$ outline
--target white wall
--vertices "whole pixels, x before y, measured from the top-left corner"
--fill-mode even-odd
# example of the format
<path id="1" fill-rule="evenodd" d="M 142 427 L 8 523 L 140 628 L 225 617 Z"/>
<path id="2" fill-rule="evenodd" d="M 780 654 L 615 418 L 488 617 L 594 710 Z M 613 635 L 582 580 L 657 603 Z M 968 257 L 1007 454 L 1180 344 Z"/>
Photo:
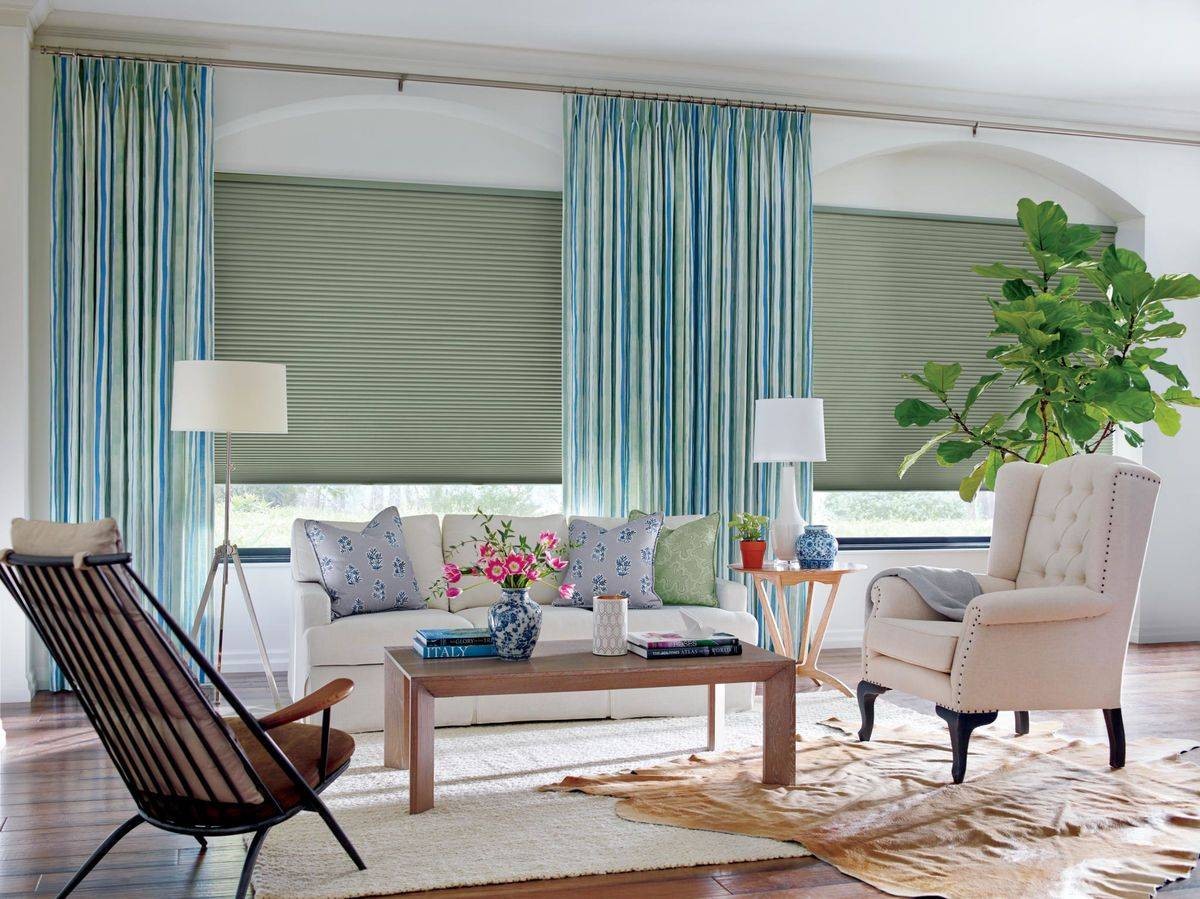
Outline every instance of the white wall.
<path id="1" fill-rule="evenodd" d="M 813 128 L 814 200 L 823 205 L 1011 218 L 1019 196 L 1059 199 L 1075 220 L 1119 224 L 1119 242 L 1144 252 L 1153 272 L 1200 271 L 1200 245 L 1193 219 L 1200 204 L 1200 149 L 1017 133 L 985 132 L 973 139 L 963 128 L 817 117 Z M 438 85 L 408 85 L 401 95 L 390 82 L 220 69 L 216 78 L 217 170 L 557 189 L 561 184 L 561 100 L 557 95 Z M 1200 547 L 1195 510 L 1200 507 L 1200 481 L 1194 460 L 1200 456 L 1200 410 L 1185 410 L 1182 435 L 1168 440 L 1149 425 L 1143 461 L 1164 476 L 1136 635 L 1145 640 L 1200 639 L 1200 582 L 1189 559 Z M 844 583 L 827 645 L 859 645 L 863 590 L 872 573 L 885 567 L 915 563 L 982 569 L 986 555 L 980 550 L 845 554 L 847 559 L 866 563 L 871 570 Z M 287 565 L 255 565 L 250 570 L 251 585 L 275 663 L 286 658 L 291 616 Z M 228 669 L 258 667 L 253 642 L 239 617 L 241 605 L 234 588 L 226 646 Z M 1175 350 L 1176 362 L 1200 376 L 1200 304 L 1179 304 L 1176 312 L 1195 329 Z M 43 297 L 35 267 L 34 296 Z"/>

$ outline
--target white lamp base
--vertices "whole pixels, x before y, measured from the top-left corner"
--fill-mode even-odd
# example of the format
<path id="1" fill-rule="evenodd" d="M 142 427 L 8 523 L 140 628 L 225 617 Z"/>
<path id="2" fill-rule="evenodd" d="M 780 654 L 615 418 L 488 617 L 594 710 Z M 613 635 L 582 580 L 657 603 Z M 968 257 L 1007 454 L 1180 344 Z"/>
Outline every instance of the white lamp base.
<path id="1" fill-rule="evenodd" d="M 775 558 L 786 561 L 792 561 L 796 559 L 795 543 L 807 524 L 800 514 L 796 492 L 796 475 L 795 466 L 785 464 L 780 470 L 780 499 L 779 508 L 771 526 L 772 550 Z"/>

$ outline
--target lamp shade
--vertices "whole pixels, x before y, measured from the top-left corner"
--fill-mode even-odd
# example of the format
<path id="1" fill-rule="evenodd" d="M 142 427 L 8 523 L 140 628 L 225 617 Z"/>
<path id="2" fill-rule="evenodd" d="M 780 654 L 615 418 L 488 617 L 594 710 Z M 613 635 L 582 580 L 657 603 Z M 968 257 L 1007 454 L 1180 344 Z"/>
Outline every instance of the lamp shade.
<path id="1" fill-rule="evenodd" d="M 753 458 L 755 462 L 779 462 L 826 461 L 823 410 L 823 400 L 818 398 L 756 399 L 755 412 Z"/>
<path id="2" fill-rule="evenodd" d="M 238 361 L 190 360 L 174 362 L 171 425 L 172 431 L 200 431 L 271 434 L 287 433 L 286 365 L 281 364 Z"/>

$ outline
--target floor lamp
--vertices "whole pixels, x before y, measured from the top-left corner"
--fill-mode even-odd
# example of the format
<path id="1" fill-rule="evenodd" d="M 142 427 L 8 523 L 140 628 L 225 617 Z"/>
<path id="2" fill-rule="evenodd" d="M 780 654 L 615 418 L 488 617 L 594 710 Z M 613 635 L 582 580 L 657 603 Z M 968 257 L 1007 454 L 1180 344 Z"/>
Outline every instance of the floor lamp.
<path id="1" fill-rule="evenodd" d="M 231 563 L 237 576 L 262 664 L 277 708 L 281 705 L 281 696 L 275 680 L 237 547 L 230 539 L 232 459 L 231 434 L 281 434 L 287 432 L 286 366 L 282 364 L 235 361 L 194 360 L 175 362 L 174 367 L 171 424 L 172 431 L 224 432 L 225 436 L 224 534 L 222 542 L 216 547 L 200 603 L 192 625 L 191 637 L 197 639 L 212 594 L 218 568 L 221 572 L 220 600 L 215 668 L 221 672 L 227 591 Z"/>

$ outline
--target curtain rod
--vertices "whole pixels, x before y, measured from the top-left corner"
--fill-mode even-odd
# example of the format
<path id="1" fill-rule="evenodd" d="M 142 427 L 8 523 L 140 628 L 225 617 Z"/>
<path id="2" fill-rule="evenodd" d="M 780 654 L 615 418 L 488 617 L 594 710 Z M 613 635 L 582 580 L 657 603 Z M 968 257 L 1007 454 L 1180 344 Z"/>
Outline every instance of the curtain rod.
<path id="1" fill-rule="evenodd" d="M 994 121 L 966 118 L 908 114 L 885 111 L 832 107 L 657 92 L 415 73 L 234 59 L 143 53 L 37 45 L 42 54 L 88 58 L 120 58 L 140 61 L 182 63 L 220 67 L 374 79 L 394 81 L 402 91 L 405 82 L 463 85 L 488 88 L 683 102 L 719 106 L 801 112 L 819 115 L 970 128 L 974 136 L 979 130 L 1006 131 L 1152 143 L 1192 147 L 1200 147 L 1200 139 L 1173 137 L 1131 132 L 1082 129 Z"/>

